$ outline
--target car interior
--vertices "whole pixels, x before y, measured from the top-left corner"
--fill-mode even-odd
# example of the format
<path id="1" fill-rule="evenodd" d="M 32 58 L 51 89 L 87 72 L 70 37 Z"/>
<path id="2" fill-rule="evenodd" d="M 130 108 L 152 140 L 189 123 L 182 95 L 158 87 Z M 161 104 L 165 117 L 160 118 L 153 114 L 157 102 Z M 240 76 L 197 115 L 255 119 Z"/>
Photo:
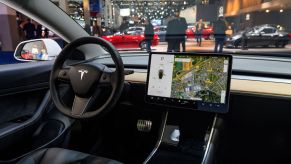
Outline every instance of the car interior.
<path id="1" fill-rule="evenodd" d="M 91 37 L 72 19 L 49 0 L 0 0 L 0 2 L 36 20 L 49 28 L 68 43 L 61 51 L 55 60 L 42 62 L 29 62 L 18 64 L 0 65 L 0 163 L 36 164 L 57 163 L 110 163 L 189 164 L 278 163 L 289 163 L 291 151 L 291 99 L 291 60 L 282 55 L 262 54 L 255 56 L 248 54 L 242 55 L 194 52 L 180 53 L 169 53 L 161 52 L 120 54 L 112 44 L 99 37 Z"/>

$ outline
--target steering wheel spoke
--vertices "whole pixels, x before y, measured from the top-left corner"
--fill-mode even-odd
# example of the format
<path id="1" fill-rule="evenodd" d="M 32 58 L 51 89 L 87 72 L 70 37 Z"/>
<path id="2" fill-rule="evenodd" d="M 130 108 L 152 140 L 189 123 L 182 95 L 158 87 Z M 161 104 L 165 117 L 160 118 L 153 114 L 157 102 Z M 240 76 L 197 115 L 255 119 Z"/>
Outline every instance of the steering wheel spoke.
<path id="1" fill-rule="evenodd" d="M 89 97 L 91 98 L 82 98 L 76 95 L 75 96 L 72 108 L 71 114 L 75 116 L 82 116 L 86 111 L 89 107 L 91 99 L 93 98 Z"/>
<path id="2" fill-rule="evenodd" d="M 105 87 L 112 86 L 114 84 L 114 80 L 115 72 L 110 69 L 107 66 L 103 71 L 101 78 L 100 77 L 98 86 L 101 87 Z"/>
<path id="3" fill-rule="evenodd" d="M 58 80 L 62 82 L 69 83 L 70 81 L 69 70 L 71 69 L 67 68 L 64 68 L 60 70 L 58 76 Z"/>

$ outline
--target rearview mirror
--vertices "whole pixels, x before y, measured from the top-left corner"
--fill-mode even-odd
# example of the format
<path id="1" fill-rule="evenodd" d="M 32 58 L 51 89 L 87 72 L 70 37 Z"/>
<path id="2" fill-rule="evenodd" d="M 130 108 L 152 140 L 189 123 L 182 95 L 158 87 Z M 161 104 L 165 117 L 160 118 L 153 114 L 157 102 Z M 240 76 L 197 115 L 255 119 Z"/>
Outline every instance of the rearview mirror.
<path id="1" fill-rule="evenodd" d="M 50 39 L 38 39 L 34 40 L 31 40 L 22 42 L 18 45 L 14 54 L 14 58 L 17 60 L 22 61 L 46 61 L 55 59 L 57 55 L 61 52 L 61 48 L 58 43 L 54 40 Z"/>
<path id="2" fill-rule="evenodd" d="M 265 33 L 266 32 L 262 31 L 258 34 L 262 35 L 265 34 Z"/>

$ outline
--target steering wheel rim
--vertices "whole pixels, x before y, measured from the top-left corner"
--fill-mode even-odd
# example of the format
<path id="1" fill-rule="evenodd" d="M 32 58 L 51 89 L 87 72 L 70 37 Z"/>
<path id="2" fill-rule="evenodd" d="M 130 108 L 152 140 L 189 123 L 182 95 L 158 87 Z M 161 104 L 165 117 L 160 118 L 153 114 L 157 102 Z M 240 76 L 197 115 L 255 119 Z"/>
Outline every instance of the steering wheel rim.
<path id="1" fill-rule="evenodd" d="M 70 117 L 77 119 L 82 119 L 94 117 L 104 111 L 109 110 L 116 104 L 122 92 L 124 84 L 124 68 L 123 63 L 118 51 L 115 49 L 111 43 L 101 38 L 93 37 L 82 37 L 68 44 L 60 53 L 56 59 L 51 72 L 50 81 L 50 90 L 52 99 L 58 110 L 62 113 Z M 109 69 L 104 65 L 100 64 L 96 67 L 86 65 L 86 68 L 93 70 L 94 69 L 96 77 L 92 77 L 96 80 L 96 86 L 95 86 L 95 82 L 86 81 L 92 83 L 92 87 L 97 87 L 100 82 L 110 75 L 110 81 L 112 88 L 109 98 L 105 102 L 101 107 L 92 111 L 86 112 L 88 106 L 90 105 L 91 97 L 90 98 L 86 104 L 82 104 L 85 98 L 87 101 L 87 97 L 76 97 L 77 93 L 75 92 L 79 89 L 77 85 L 76 87 L 76 80 L 75 76 L 77 67 L 75 66 L 72 67 L 64 73 L 62 75 L 62 71 L 64 71 L 63 65 L 73 50 L 81 46 L 88 44 L 96 44 L 105 47 L 110 54 L 116 66 L 115 72 L 105 72 Z M 70 77 L 65 77 L 67 80 L 68 78 L 73 88 L 75 93 L 75 97 L 72 109 L 66 106 L 62 101 L 59 95 L 57 88 L 57 84 L 59 84 L 60 79 L 64 78 L 64 74 L 65 75 Z M 86 105 L 84 111 L 79 114 L 73 113 L 75 104 L 75 102 L 81 103 L 81 106 Z M 81 80 L 77 82 L 83 83 L 82 82 L 83 75 L 81 75 Z M 79 64 L 77 66 L 84 67 L 85 63 L 84 65 Z M 87 93 L 91 92 L 89 88 Z M 96 73 L 101 70 L 100 74 Z M 93 97 L 96 93 L 94 90 Z"/>

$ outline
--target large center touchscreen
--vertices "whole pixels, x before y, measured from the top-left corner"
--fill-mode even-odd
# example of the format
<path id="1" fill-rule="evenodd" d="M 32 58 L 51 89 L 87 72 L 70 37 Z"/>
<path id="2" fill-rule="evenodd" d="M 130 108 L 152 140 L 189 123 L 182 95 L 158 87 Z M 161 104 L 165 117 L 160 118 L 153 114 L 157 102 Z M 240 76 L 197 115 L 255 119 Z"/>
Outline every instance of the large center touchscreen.
<path id="1" fill-rule="evenodd" d="M 169 106 L 180 107 L 224 113 L 228 111 L 228 103 L 230 80 L 232 60 L 231 56 L 227 55 L 195 54 L 165 54 L 153 53 L 150 57 L 147 88 L 147 96 L 146 100 L 151 103 L 156 103 Z"/>

